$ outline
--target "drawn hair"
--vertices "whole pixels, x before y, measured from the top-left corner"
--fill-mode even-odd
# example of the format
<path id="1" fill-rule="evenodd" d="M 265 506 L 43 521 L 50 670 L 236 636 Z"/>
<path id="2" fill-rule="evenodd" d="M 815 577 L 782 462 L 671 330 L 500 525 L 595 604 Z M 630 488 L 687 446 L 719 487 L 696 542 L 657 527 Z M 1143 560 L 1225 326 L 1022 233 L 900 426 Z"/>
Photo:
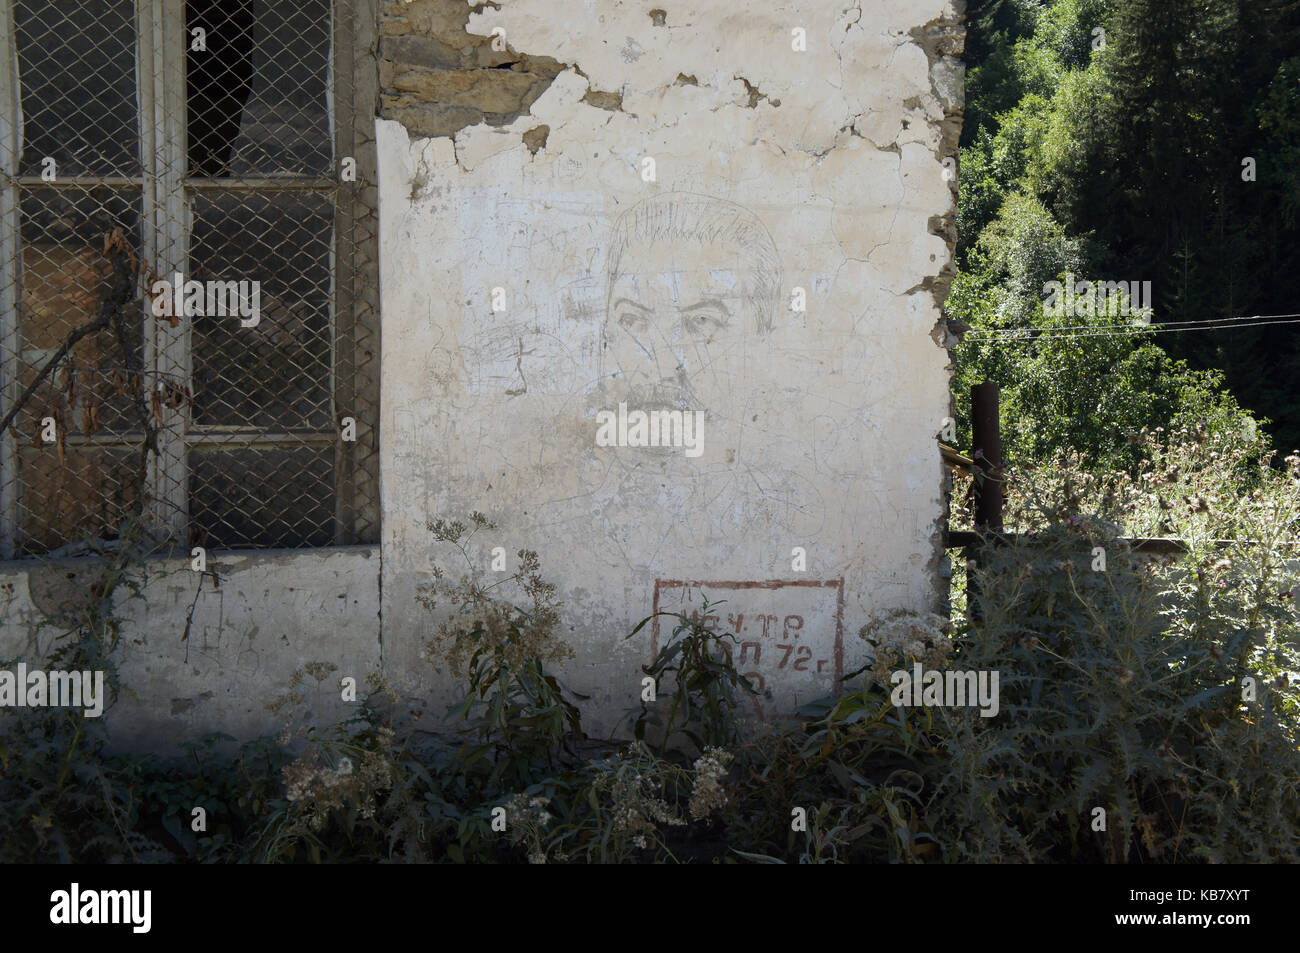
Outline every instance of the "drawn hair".
<path id="1" fill-rule="evenodd" d="M 774 241 L 766 228 L 754 213 L 740 205 L 710 196 L 680 192 L 668 192 L 648 198 L 625 210 L 616 222 L 607 258 L 607 287 L 611 288 L 622 273 L 620 269 L 625 251 L 634 243 L 653 245 L 663 242 L 692 242 L 704 245 L 737 244 L 747 256 L 746 264 L 754 279 L 750 293 L 746 297 L 757 316 L 758 331 L 763 334 L 771 330 L 781 292 L 781 263 Z"/>

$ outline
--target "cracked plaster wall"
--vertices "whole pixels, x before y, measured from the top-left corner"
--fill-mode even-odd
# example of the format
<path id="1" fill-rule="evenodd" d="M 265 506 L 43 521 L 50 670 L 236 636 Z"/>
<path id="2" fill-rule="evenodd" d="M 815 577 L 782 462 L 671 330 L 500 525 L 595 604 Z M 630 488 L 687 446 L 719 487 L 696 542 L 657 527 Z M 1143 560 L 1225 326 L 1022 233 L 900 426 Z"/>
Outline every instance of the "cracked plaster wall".
<path id="1" fill-rule="evenodd" d="M 218 586 L 206 575 L 201 588 L 188 559 L 150 559 L 141 599 L 131 598 L 124 587 L 115 606 L 125 621 L 117 659 L 122 689 L 115 705 L 105 713 L 114 747 L 175 752 L 178 743 L 218 730 L 244 740 L 279 730 L 283 723 L 264 706 L 289 688 L 292 672 L 310 662 L 326 661 L 338 668 L 332 679 L 351 674 L 359 682 L 379 665 L 379 559 L 377 547 L 360 546 L 306 551 L 210 553 L 206 568 L 219 576 Z M 39 622 L 61 606 L 81 600 L 99 575 L 91 561 L 72 559 L 40 564 L 9 562 L 0 565 L 0 659 L 26 662 L 30 669 L 42 666 L 59 632 Z M 328 682 L 318 698 L 310 681 L 295 716 L 328 724 L 345 714 L 335 682 Z M 5 709 L 0 717 L 21 717 L 20 709 Z"/>
<path id="2" fill-rule="evenodd" d="M 446 701 L 452 682 L 431 672 L 420 651 L 435 622 L 414 600 L 434 564 L 456 568 L 423 527 L 427 518 L 485 511 L 501 525 L 470 552 L 485 570 L 492 546 L 535 549 L 564 606 L 562 633 L 578 653 L 561 674 L 581 694 L 588 731 L 613 730 L 638 699 L 653 630 L 623 638 L 654 607 L 691 612 L 701 595 L 683 581 L 741 583 L 707 590 L 724 603 L 715 622 L 751 643 L 743 669 L 759 672 L 769 692 L 755 710 L 769 715 L 830 689 L 838 632 L 844 672 L 863 657 L 856 631 L 871 614 L 898 607 L 932 608 L 940 598 L 945 487 L 934 438 L 948 409 L 949 363 L 939 309 L 951 275 L 955 186 L 941 159 L 955 155 L 961 117 L 961 8 L 940 0 L 774 3 L 758 10 L 713 0 L 680 7 L 620 2 L 388 0 L 380 6 L 380 170 L 383 331 L 383 547 L 209 555 L 222 584 L 197 591 L 187 561 L 156 561 L 143 601 L 122 599 L 130 635 L 120 658 L 125 695 L 108 716 L 119 745 L 159 749 L 212 729 L 247 739 L 277 726 L 266 706 L 305 662 L 326 660 L 359 679 L 379 664 L 400 686 Z M 638 269 L 661 283 L 706 261 L 706 279 L 745 284 L 760 260 L 776 301 L 769 331 L 754 326 L 741 293 L 737 318 L 681 361 L 691 401 L 706 414 L 702 456 L 595 446 L 595 412 L 613 408 L 636 365 L 613 359 L 619 324 L 610 307 L 610 248 L 620 216 L 644 202 L 680 201 L 713 210 L 715 247 L 654 250 Z M 85 565 L 0 565 L 0 657 L 38 662 L 51 646 L 34 628 L 40 610 L 85 589 Z M 338 715 L 336 691 L 308 698 L 308 718 Z M 793 288 L 806 289 L 807 312 L 789 310 Z M 791 50 L 792 28 L 806 30 L 807 52 Z M 794 546 L 807 550 L 807 571 L 791 570 Z M 656 182 L 642 180 L 643 158 L 655 158 Z M 491 289 L 504 289 L 507 309 L 491 310 Z M 505 49 L 492 49 L 493 28 L 505 30 Z"/>
<path id="3" fill-rule="evenodd" d="M 934 438 L 949 410 L 949 358 L 939 310 L 951 276 L 955 182 L 941 160 L 955 156 L 962 110 L 962 8 L 947 0 L 885 0 L 852 5 L 811 0 L 750 6 L 712 0 L 685 5 L 507 0 L 474 6 L 452 0 L 389 0 L 381 9 L 383 110 L 379 122 L 384 363 L 381 426 L 384 518 L 383 652 L 389 676 L 431 696 L 446 698 L 448 679 L 429 677 L 420 650 L 434 623 L 414 599 L 435 564 L 457 568 L 424 528 L 427 518 L 486 512 L 501 528 L 478 536 L 471 558 L 486 572 L 492 546 L 534 549 L 565 605 L 563 633 L 578 653 L 562 670 L 596 730 L 611 728 L 637 702 L 652 635 L 623 638 L 653 607 L 691 612 L 700 595 L 672 582 L 741 582 L 708 593 L 726 601 L 716 623 L 762 645 L 766 714 L 829 690 L 837 631 L 844 672 L 864 655 L 856 631 L 871 614 L 895 608 L 929 609 L 939 600 L 946 487 Z M 770 331 L 751 322 L 741 290 L 729 326 L 680 353 L 643 347 L 651 381 L 676 360 L 676 396 L 706 413 L 702 456 L 595 445 L 596 415 L 624 395 L 663 395 L 636 387 L 636 359 L 617 356 L 621 332 L 610 252 L 618 225 L 650 220 L 714 218 L 714 246 L 646 242 L 633 272 L 673 297 L 684 286 L 712 281 L 739 290 L 779 281 Z M 799 674 L 779 661 L 778 635 L 812 656 Z M 792 548 L 807 549 L 807 571 L 792 571 Z M 789 308 L 795 287 L 806 290 L 807 312 Z M 795 27 L 806 30 L 806 52 L 790 48 Z M 643 180 L 645 157 L 654 159 L 656 181 Z M 492 310 L 493 289 L 501 289 L 505 310 Z"/>

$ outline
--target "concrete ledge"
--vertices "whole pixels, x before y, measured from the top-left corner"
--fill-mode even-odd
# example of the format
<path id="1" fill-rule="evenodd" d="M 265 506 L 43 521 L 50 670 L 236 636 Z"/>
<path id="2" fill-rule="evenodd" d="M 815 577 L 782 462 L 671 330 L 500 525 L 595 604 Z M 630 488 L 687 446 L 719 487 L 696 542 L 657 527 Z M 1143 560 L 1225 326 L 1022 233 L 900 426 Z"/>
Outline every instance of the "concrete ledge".
<path id="1" fill-rule="evenodd" d="M 286 691 L 293 671 L 312 661 L 328 662 L 338 669 L 318 686 L 310 679 L 297 689 L 307 696 L 298 713 L 327 723 L 344 714 L 336 679 L 349 674 L 360 682 L 380 664 L 380 549 L 376 545 L 304 550 L 210 552 L 207 567 L 219 580 L 192 572 L 188 557 L 147 560 L 141 600 L 124 589 L 115 605 L 125 621 L 118 659 L 123 691 L 107 714 L 115 745 L 134 750 L 173 751 L 178 742 L 212 731 L 223 731 L 243 740 L 278 729 L 280 722 L 264 705 Z M 98 561 L 92 557 L 49 561 L 9 561 L 0 563 L 0 660 L 39 665 L 60 633 L 42 622 L 52 609 L 85 596 Z"/>

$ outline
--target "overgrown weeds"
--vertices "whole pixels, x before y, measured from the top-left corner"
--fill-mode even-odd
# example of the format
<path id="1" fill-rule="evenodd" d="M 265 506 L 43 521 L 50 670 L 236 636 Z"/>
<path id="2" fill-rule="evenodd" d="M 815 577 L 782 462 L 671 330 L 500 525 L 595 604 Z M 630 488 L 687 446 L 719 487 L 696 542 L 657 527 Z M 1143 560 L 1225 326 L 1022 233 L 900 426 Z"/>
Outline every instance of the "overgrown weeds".
<path id="1" fill-rule="evenodd" d="M 472 554 L 474 533 L 492 525 L 485 517 L 429 523 L 433 538 L 464 570 L 439 569 L 419 598 L 437 623 L 426 647 L 430 664 L 456 672 L 464 689 L 440 725 L 431 725 L 423 706 L 372 675 L 350 718 L 328 727 L 302 720 L 307 694 L 338 691 L 338 673 L 325 661 L 303 667 L 271 707 L 285 716 L 285 732 L 229 750 L 232 740 L 218 735 L 187 743 L 182 758 L 108 754 L 103 728 L 75 711 L 35 710 L 5 722 L 0 807 L 17 832 L 0 847 L 6 860 L 41 861 L 627 863 L 682 862 L 1077 862 L 1294 861 L 1300 858 L 1300 752 L 1297 748 L 1296 574 L 1289 550 L 1300 505 L 1300 459 L 1281 473 L 1261 468 L 1249 498 L 1235 507 L 1212 501 L 1209 519 L 1196 498 L 1213 499 L 1192 451 L 1164 442 L 1160 466 L 1103 483 L 1066 459 L 1056 472 L 1023 475 L 1011 485 L 1012 519 L 1033 535 L 986 548 L 978 568 L 980 622 L 894 610 L 863 627 L 872 656 L 836 696 L 807 706 L 792 726 L 746 726 L 738 716 L 752 687 L 733 665 L 726 637 L 683 615 L 644 671 L 657 694 L 634 714 L 633 738 L 621 746 L 593 741 L 582 730 L 579 701 L 552 669 L 571 654 L 559 634 L 561 614 L 535 554 L 520 550 L 514 571 L 485 583 Z M 891 696 L 893 674 L 914 667 L 999 672 L 1002 698 L 993 718 L 973 708 L 899 706 Z M 70 608 L 58 664 L 108 667 L 123 624 L 108 601 Z M 1164 513 L 1183 497 L 1182 526 L 1199 527 L 1184 558 L 1156 562 L 1129 549 L 1119 538 L 1135 520 Z"/>

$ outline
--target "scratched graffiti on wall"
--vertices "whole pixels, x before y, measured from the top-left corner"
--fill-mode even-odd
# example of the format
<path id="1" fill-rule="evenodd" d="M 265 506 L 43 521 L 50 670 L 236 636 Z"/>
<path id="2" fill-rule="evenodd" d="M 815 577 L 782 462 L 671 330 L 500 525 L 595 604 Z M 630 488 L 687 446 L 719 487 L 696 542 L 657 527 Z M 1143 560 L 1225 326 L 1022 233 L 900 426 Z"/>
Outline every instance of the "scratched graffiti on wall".
<path id="1" fill-rule="evenodd" d="M 631 569 L 664 574 L 682 571 L 665 562 L 671 554 L 705 546 L 737 544 L 754 522 L 767 521 L 791 534 L 809 536 L 821 531 L 825 512 L 821 495 L 808 476 L 789 463 L 799 456 L 785 445 L 786 435 L 773 432 L 770 334 L 783 308 L 783 264 L 774 239 L 754 210 L 710 195 L 668 191 L 630 205 L 613 223 L 605 258 L 604 313 L 597 350 L 597 377 L 583 399 L 591 410 L 611 412 L 622 406 L 652 415 L 676 412 L 702 417 L 697 447 L 686 455 L 673 443 L 616 448 L 587 457 L 582 475 L 592 508 Z"/>
<path id="2" fill-rule="evenodd" d="M 615 223 L 606 262 L 606 314 L 602 334 L 602 377 L 629 406 L 648 408 L 706 409 L 707 400 L 731 394 L 746 369 L 746 342 L 771 330 L 781 292 L 782 263 L 771 235 L 751 209 L 707 195 L 671 192 L 645 199 L 623 212 Z"/>

